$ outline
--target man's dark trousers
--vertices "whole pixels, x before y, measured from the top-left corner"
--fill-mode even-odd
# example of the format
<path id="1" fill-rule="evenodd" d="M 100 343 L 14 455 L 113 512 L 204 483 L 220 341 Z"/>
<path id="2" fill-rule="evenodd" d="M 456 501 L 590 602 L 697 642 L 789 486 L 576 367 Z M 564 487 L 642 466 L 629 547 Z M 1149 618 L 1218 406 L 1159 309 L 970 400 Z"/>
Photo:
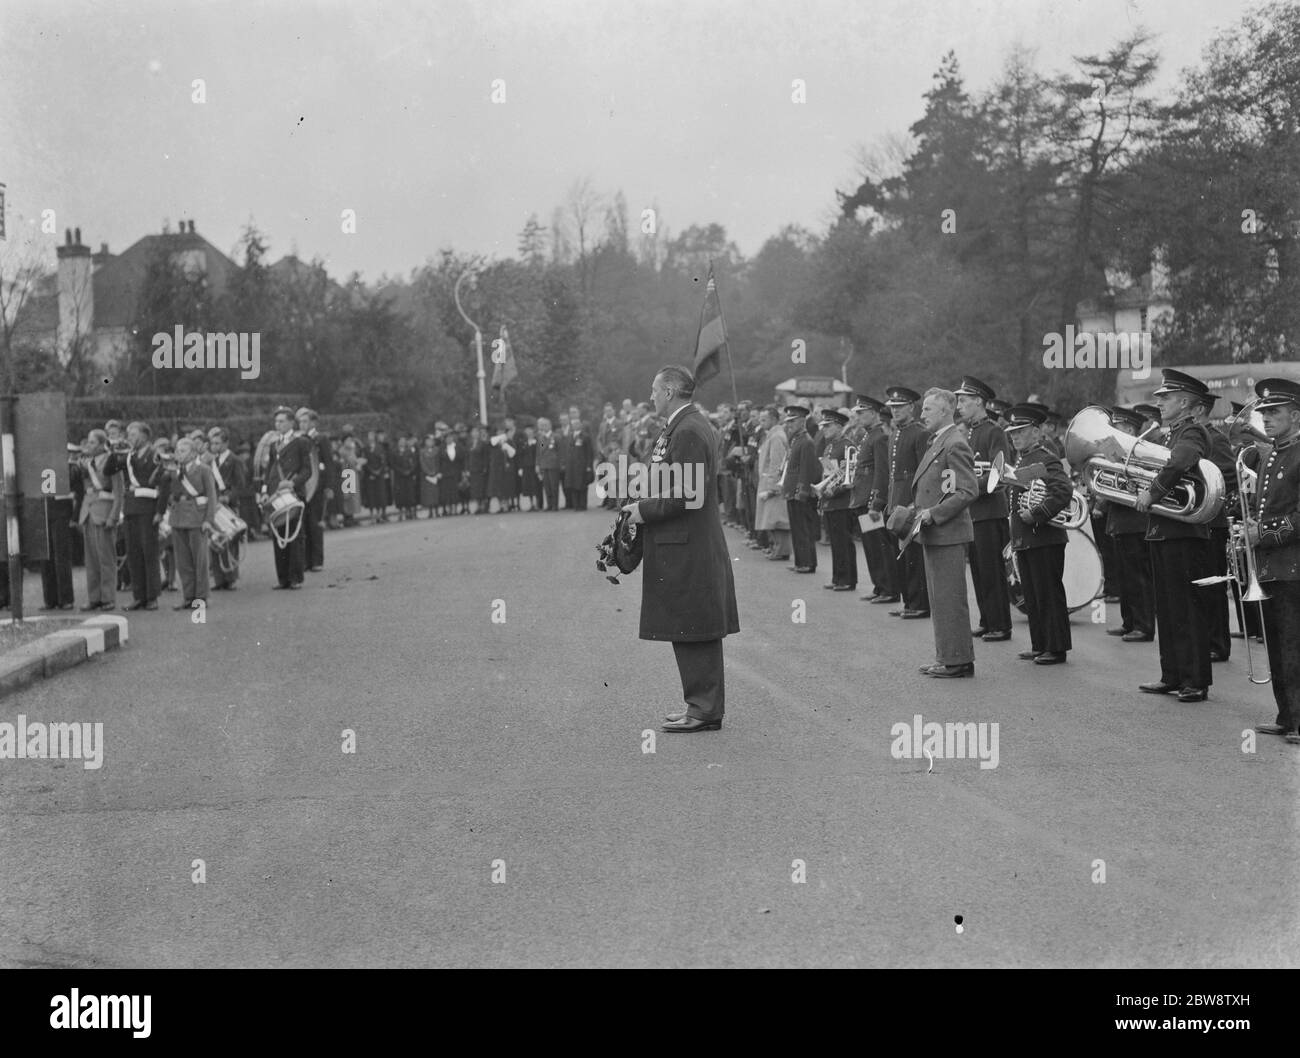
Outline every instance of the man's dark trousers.
<path id="1" fill-rule="evenodd" d="M 303 534 L 301 531 L 293 541 L 283 548 L 277 543 L 273 541 L 274 558 L 277 578 L 280 585 L 301 584 L 304 578 L 306 550 Z"/>
<path id="2" fill-rule="evenodd" d="M 706 721 L 721 721 L 724 715 L 725 685 L 722 639 L 696 642 L 673 642 L 688 717 Z"/>
<path id="3" fill-rule="evenodd" d="M 153 521 L 154 515 L 149 513 L 127 515 L 125 520 L 127 528 L 127 553 L 132 593 L 135 603 L 145 603 L 156 602 L 160 589 L 160 577 L 158 531 Z"/>

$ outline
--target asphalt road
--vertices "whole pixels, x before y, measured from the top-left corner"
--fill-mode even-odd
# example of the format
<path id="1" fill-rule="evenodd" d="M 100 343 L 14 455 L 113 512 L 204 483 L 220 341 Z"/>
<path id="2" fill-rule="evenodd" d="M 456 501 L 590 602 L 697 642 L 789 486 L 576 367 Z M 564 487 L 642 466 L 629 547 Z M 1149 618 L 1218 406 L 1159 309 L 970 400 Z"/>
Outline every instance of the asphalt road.
<path id="1" fill-rule="evenodd" d="M 929 622 L 902 622 L 846 593 L 827 593 L 828 552 L 817 576 L 798 576 L 744 548 L 730 529 L 742 631 L 726 641 L 728 711 L 722 732 L 643 739 L 681 699 L 670 645 L 637 640 L 640 574 L 611 586 L 592 565 L 610 516 L 600 510 L 395 523 L 327 534 L 325 567 L 298 593 L 274 592 L 270 548 L 254 544 L 237 594 L 214 593 L 205 625 L 168 609 L 133 616 L 129 646 L 0 702 L 0 720 L 103 721 L 104 767 L 90 772 L 75 761 L 0 761 L 0 966 L 1298 966 L 1298 750 L 1271 736 L 1244 753 L 1242 730 L 1274 715 L 1268 689 L 1249 686 L 1240 659 L 1216 667 L 1210 702 L 1194 706 L 1137 693 L 1136 684 L 1159 675 L 1153 645 L 1121 644 L 1077 613 L 1070 664 L 1044 669 L 1015 659 L 1028 640 L 1021 616 L 1010 644 L 978 644 L 975 680 L 932 681 L 915 670 L 934 658 Z M 893 759 L 891 728 L 921 713 L 926 721 L 999 724 L 999 761 Z M 795 599 L 806 601 L 806 622 L 792 621 Z M 355 753 L 343 753 L 344 729 L 355 732 Z"/>

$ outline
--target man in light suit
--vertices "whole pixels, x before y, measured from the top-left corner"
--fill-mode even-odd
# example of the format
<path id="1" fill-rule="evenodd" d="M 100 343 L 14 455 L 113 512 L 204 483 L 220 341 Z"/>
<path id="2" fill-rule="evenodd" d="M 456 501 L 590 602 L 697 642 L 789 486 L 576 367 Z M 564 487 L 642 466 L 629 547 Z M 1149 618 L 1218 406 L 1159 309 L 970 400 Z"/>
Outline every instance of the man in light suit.
<path id="1" fill-rule="evenodd" d="M 658 465 L 688 471 L 675 479 L 679 487 L 670 495 L 642 499 L 623 508 L 643 535 L 641 639 L 673 642 L 686 710 L 667 714 L 664 732 L 720 730 L 726 706 L 722 638 L 740 631 L 732 568 L 719 513 L 717 486 L 717 434 L 693 403 L 694 377 L 685 367 L 667 366 L 656 375 L 651 390 L 657 414 L 668 420 L 649 458 L 651 474 Z"/>
<path id="2" fill-rule="evenodd" d="M 968 509 L 977 496 L 973 450 L 955 427 L 956 395 L 951 391 L 932 387 L 924 396 L 921 419 L 932 438 L 913 475 L 912 486 L 925 563 L 926 580 L 936 644 L 936 664 L 920 668 L 922 673 L 939 678 L 974 676 L 974 659 L 965 574 L 967 546 L 974 538 L 973 525 Z"/>

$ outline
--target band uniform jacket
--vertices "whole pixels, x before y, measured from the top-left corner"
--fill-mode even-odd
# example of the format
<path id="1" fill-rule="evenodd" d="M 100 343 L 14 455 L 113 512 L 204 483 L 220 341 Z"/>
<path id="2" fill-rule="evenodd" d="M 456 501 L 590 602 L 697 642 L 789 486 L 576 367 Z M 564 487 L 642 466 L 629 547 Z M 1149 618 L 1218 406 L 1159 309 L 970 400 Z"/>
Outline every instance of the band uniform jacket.
<path id="1" fill-rule="evenodd" d="M 1045 468 L 1044 482 L 1046 491 L 1042 499 L 1028 508 L 1032 516 L 1032 524 L 1026 524 L 1020 516 L 1025 496 L 1024 492 L 1018 489 L 1012 493 L 1009 519 L 1013 551 L 1064 544 L 1068 541 L 1067 531 L 1049 522 L 1070 504 L 1074 489 L 1061 461 L 1050 448 L 1040 442 L 1020 455 L 1016 467 L 1025 467 L 1035 464 L 1043 464 Z"/>
<path id="2" fill-rule="evenodd" d="M 775 427 L 766 434 L 759 450 L 757 466 L 758 474 L 755 531 L 786 530 L 790 527 L 787 502 L 782 493 L 782 479 L 789 450 L 789 444 L 783 429 Z M 765 498 L 762 493 L 774 490 L 775 496 Z"/>
<path id="3" fill-rule="evenodd" d="M 221 453 L 221 457 L 210 460 L 209 465 L 213 472 L 216 482 L 218 498 L 220 502 L 234 508 L 246 484 L 246 469 L 237 457 L 227 449 Z"/>
<path id="4" fill-rule="evenodd" d="M 1197 465 L 1200 460 L 1208 457 L 1211 450 L 1211 440 L 1208 428 L 1186 416 L 1171 425 L 1166 445 L 1172 451 L 1169 460 L 1157 475 L 1151 490 L 1153 502 L 1164 498 L 1185 474 L 1200 478 Z M 1149 541 L 1160 541 L 1184 538 L 1209 539 L 1209 528 L 1204 524 L 1193 524 L 1164 517 L 1152 512 L 1148 514 L 1148 526 L 1145 539 Z"/>
<path id="5" fill-rule="evenodd" d="M 105 467 L 110 464 L 111 454 L 104 453 L 91 458 L 84 479 L 84 490 L 78 520 L 79 524 L 89 523 L 100 527 L 111 521 L 120 521 L 124 507 L 125 491 L 122 474 L 106 472 Z"/>
<path id="6" fill-rule="evenodd" d="M 877 427 L 872 444 L 872 456 L 873 472 L 870 507 L 874 512 L 881 513 L 885 511 L 890 493 L 890 484 L 892 441 L 892 433 L 881 427 Z"/>
<path id="7" fill-rule="evenodd" d="M 1008 447 L 1003 429 L 987 417 L 970 427 L 969 445 L 975 460 L 991 463 L 999 453 L 1006 460 L 1008 456 Z M 982 521 L 1007 518 L 1009 511 L 1007 491 L 1001 484 L 992 494 L 986 493 L 987 477 L 979 477 L 977 481 L 977 496 L 970 508 L 971 521 Z"/>
<path id="8" fill-rule="evenodd" d="M 801 431 L 791 439 L 781 486 L 782 495 L 787 501 L 797 499 L 807 500 L 813 498 L 811 486 L 822 479 L 822 467 L 815 453 L 815 444 L 805 431 Z"/>
<path id="9" fill-rule="evenodd" d="M 821 510 L 826 511 L 844 510 L 849 508 L 852 495 L 852 481 L 825 492 L 821 501 Z M 822 458 L 843 465 L 848 444 L 842 436 L 833 441 L 829 441 L 823 450 Z"/>
<path id="10" fill-rule="evenodd" d="M 187 466 L 178 470 L 174 479 L 169 482 L 170 504 L 170 523 L 174 529 L 199 529 L 206 523 L 210 525 L 218 501 L 215 480 L 210 468 L 196 458 Z M 193 497 L 183 484 L 187 480 L 199 495 Z"/>
<path id="11" fill-rule="evenodd" d="M 333 462 L 332 445 L 328 436 L 314 429 L 311 433 L 304 435 L 305 439 L 311 444 L 318 467 L 319 478 L 316 493 L 323 497 L 326 489 L 335 489 L 332 472 Z"/>
<path id="12" fill-rule="evenodd" d="M 307 437 L 293 433 L 288 441 L 280 440 L 273 443 L 270 464 L 267 471 L 266 485 L 269 493 L 277 492 L 282 481 L 288 480 L 298 498 L 305 499 L 306 485 L 312 474 L 314 453 L 314 446 Z"/>
<path id="13" fill-rule="evenodd" d="M 1205 424 L 1210 443 L 1210 447 L 1207 458 L 1218 468 L 1223 476 L 1225 503 L 1216 516 L 1205 524 L 1210 529 L 1227 529 L 1229 511 L 1238 512 L 1235 453 L 1226 434 L 1214 426 Z"/>
<path id="14" fill-rule="evenodd" d="M 919 422 L 912 421 L 903 426 L 895 428 L 891 437 L 890 456 L 889 496 L 886 511 L 887 516 L 895 507 L 911 505 L 913 495 L 913 479 L 928 446 L 930 437 L 927 431 Z"/>
<path id="15" fill-rule="evenodd" d="M 849 507 L 855 510 L 865 510 L 871 506 L 875 497 L 876 481 L 876 440 L 884 435 L 884 431 L 877 426 L 862 433 L 856 443 L 858 448 L 857 466 L 851 489 Z"/>
<path id="16" fill-rule="evenodd" d="M 128 516 L 135 515 L 160 515 L 165 512 L 168 500 L 164 470 L 150 447 L 146 446 L 123 455 L 113 455 L 107 465 L 109 474 L 120 469 L 124 479 L 124 514 Z M 157 495 L 151 496 L 138 494 L 137 489 L 155 491 Z"/>
<path id="17" fill-rule="evenodd" d="M 644 523 L 642 572 L 644 577 L 639 635 L 641 639 L 681 642 L 713 641 L 740 631 L 732 567 L 721 522 L 717 489 L 716 433 L 696 407 L 687 405 L 660 435 L 651 456 L 651 462 L 691 468 L 703 502 L 692 509 L 686 497 L 664 497 L 639 500 L 638 507 Z"/>
<path id="18" fill-rule="evenodd" d="M 1244 456 L 1244 462 L 1259 473 L 1252 513 L 1259 522 L 1260 537 L 1255 551 L 1259 581 L 1300 581 L 1300 437 L 1289 441 L 1275 445 L 1264 461 L 1261 469 L 1258 450 L 1253 448 Z"/>
<path id="19" fill-rule="evenodd" d="M 934 524 L 923 526 L 919 533 L 922 545 L 935 546 L 969 543 L 974 539 L 972 518 L 969 509 L 976 499 L 977 488 L 972 449 L 955 426 L 950 426 L 933 438 L 920 462 L 911 484 L 916 510 L 930 509 Z"/>

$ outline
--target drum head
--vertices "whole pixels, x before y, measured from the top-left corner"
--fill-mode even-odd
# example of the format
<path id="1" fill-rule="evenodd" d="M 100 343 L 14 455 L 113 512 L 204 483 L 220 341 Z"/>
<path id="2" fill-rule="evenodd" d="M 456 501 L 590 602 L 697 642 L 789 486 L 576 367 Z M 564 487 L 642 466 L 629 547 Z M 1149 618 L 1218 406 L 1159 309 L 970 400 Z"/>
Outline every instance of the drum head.
<path id="1" fill-rule="evenodd" d="M 1063 579 L 1068 611 L 1074 612 L 1087 606 L 1104 591 L 1104 569 L 1100 554 L 1093 540 L 1082 530 L 1068 530 Z"/>

